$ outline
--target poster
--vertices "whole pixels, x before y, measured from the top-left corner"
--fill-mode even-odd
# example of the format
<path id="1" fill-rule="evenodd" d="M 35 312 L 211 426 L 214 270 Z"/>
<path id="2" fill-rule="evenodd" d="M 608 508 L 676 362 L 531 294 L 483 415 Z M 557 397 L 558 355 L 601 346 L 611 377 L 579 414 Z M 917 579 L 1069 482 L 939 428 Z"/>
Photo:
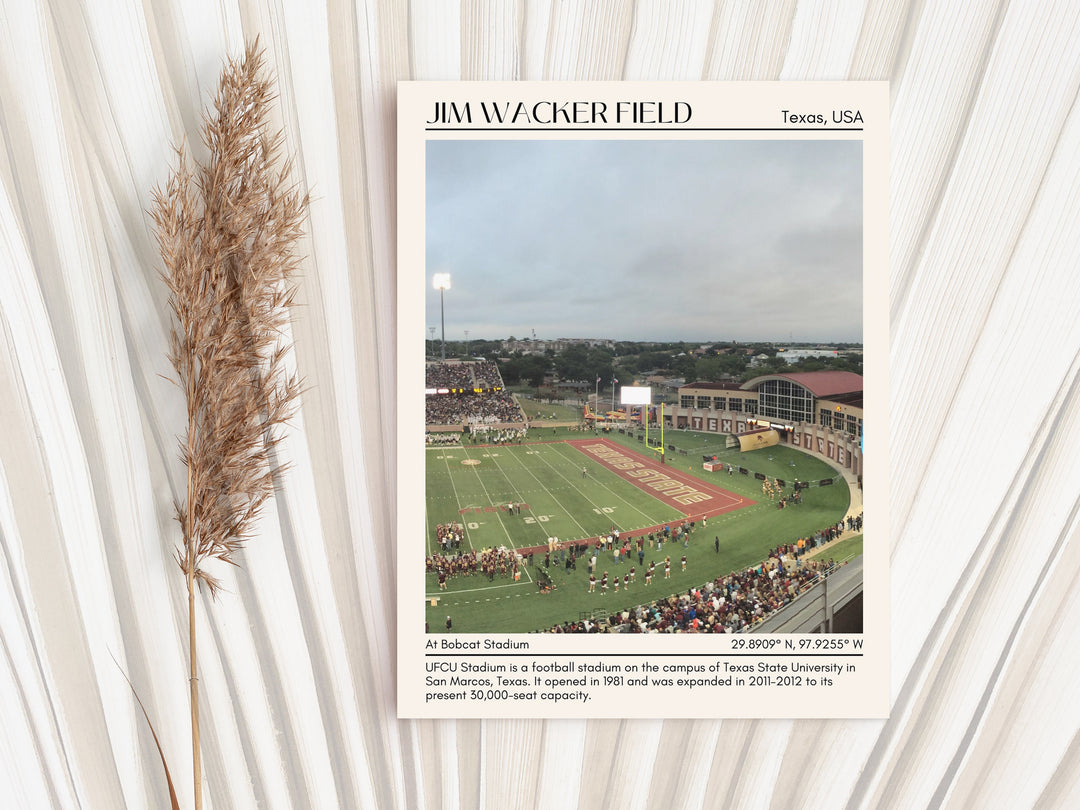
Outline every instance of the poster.
<path id="1" fill-rule="evenodd" d="M 871 436 L 888 435 L 887 205 L 888 95 L 885 83 L 409 83 L 398 85 L 398 712 L 401 717 L 883 717 L 888 707 L 888 448 L 873 441 L 862 451 L 862 421 L 878 423 Z"/>

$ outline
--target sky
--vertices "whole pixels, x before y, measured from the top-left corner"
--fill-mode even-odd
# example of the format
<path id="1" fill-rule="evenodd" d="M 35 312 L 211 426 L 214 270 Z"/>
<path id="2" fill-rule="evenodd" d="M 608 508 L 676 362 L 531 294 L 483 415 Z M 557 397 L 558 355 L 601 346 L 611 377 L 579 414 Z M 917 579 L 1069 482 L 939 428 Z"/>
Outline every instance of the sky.
<path id="1" fill-rule="evenodd" d="M 445 293 L 446 339 L 525 337 L 588 337 L 635 341 L 699 340 L 862 342 L 862 143 L 852 141 L 487 141 L 427 141 L 426 176 L 426 323 L 441 337 L 439 292 L 432 290 L 432 273 L 450 273 L 452 288 Z"/>

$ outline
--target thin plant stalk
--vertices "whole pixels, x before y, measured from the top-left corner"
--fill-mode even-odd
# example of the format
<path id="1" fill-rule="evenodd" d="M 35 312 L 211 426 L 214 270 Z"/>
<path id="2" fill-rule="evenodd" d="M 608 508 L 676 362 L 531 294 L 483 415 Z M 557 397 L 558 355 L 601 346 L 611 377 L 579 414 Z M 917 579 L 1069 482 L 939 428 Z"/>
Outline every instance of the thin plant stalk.
<path id="1" fill-rule="evenodd" d="M 188 598 L 189 644 L 190 674 L 189 679 L 193 773 L 195 810 L 202 810 L 202 778 L 199 712 L 199 695 L 197 671 L 197 658 L 194 575 L 194 567 L 189 550 L 189 568 L 186 579 Z"/>
<path id="2" fill-rule="evenodd" d="M 187 585 L 193 770 L 195 809 L 202 810 L 202 786 L 195 604 L 196 590 L 205 586 L 215 599 L 221 583 L 204 565 L 214 559 L 234 565 L 262 506 L 273 493 L 280 471 L 275 448 L 282 438 L 279 428 L 291 417 L 300 388 L 299 380 L 286 369 L 287 346 L 283 337 L 294 292 L 291 277 L 299 262 L 295 252 L 309 200 L 289 181 L 290 165 L 281 159 L 282 135 L 267 135 L 268 112 L 274 99 L 269 81 L 262 75 L 262 55 L 255 42 L 239 61 L 230 61 L 223 72 L 213 111 L 204 118 L 203 139 L 210 156 L 190 169 L 183 149 L 164 191 L 156 191 L 152 213 L 175 319 L 169 356 L 187 400 L 187 433 L 179 451 L 187 470 L 186 498 L 174 505 L 184 544 L 175 554 Z"/>
<path id="3" fill-rule="evenodd" d="M 186 581 L 188 600 L 189 648 L 190 674 L 189 680 L 194 800 L 194 810 L 202 810 L 202 778 L 197 667 L 197 658 L 194 575 L 195 567 L 193 556 L 194 544 L 185 542 Z M 190 403 L 194 400 L 194 377 L 190 377 L 188 384 L 188 457 L 192 458 L 192 419 Z M 187 473 L 187 521 L 186 528 L 193 525 L 193 512 L 192 471 L 189 463 Z"/>

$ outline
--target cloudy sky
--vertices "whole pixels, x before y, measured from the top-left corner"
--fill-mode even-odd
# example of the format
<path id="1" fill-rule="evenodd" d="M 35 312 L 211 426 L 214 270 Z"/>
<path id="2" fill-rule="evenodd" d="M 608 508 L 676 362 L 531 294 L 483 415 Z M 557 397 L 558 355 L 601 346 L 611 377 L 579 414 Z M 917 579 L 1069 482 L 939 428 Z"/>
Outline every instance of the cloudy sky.
<path id="1" fill-rule="evenodd" d="M 427 325 L 439 328 L 439 294 L 431 289 L 432 273 L 450 272 L 453 286 L 446 294 L 446 339 L 510 337 L 598 337 L 631 340 L 693 340 L 862 341 L 862 145 L 856 141 L 428 141 L 426 195 Z"/>

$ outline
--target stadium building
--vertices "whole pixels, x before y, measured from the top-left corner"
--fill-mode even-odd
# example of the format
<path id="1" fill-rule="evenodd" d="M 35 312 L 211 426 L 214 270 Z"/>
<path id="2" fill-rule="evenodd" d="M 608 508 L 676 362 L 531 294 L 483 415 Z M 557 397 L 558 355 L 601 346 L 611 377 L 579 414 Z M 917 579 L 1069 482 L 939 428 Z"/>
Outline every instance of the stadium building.
<path id="1" fill-rule="evenodd" d="M 863 470 L 862 453 L 863 420 L 862 375 L 845 371 L 816 371 L 762 375 L 742 384 L 698 382 L 680 386 L 678 394 L 678 404 L 664 415 L 667 426 L 706 432 L 737 435 L 771 427 L 777 431 L 780 441 L 824 458 L 861 478 Z"/>

